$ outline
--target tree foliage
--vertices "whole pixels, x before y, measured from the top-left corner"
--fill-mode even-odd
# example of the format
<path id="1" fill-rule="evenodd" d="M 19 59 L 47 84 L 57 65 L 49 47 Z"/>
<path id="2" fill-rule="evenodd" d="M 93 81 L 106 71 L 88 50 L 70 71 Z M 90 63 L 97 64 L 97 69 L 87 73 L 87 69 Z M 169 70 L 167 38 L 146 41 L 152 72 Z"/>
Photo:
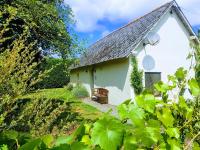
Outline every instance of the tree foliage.
<path id="1" fill-rule="evenodd" d="M 69 70 L 68 68 L 72 62 L 73 61 L 69 60 L 70 59 L 64 60 L 59 58 L 45 57 L 42 62 L 40 66 L 40 69 L 43 70 L 50 70 L 52 71 L 48 72 L 42 81 L 35 85 L 35 89 L 56 88 L 61 88 L 68 84 L 69 82 Z"/>
<path id="2" fill-rule="evenodd" d="M 0 23 L 5 22 L 7 18 L 11 15 L 7 10 L 7 6 L 11 8 L 16 9 L 16 16 L 9 22 L 9 26 L 10 30 L 5 33 L 3 37 L 9 38 L 3 43 L 3 47 L 8 47 L 13 40 L 20 36 L 23 32 L 24 25 L 30 27 L 30 34 L 29 41 L 33 41 L 37 40 L 36 44 L 37 48 L 42 48 L 44 54 L 58 53 L 61 57 L 66 58 L 73 53 L 72 49 L 75 49 L 75 43 L 74 38 L 70 35 L 71 26 L 73 23 L 72 16 L 72 12 L 69 6 L 65 4 L 63 0 L 50 0 L 52 1 L 46 0 L 1 0 L 0 5 L 0 9 L 2 16 Z"/>
<path id="3" fill-rule="evenodd" d="M 46 73 L 41 73 L 37 71 L 37 66 L 40 64 L 33 59 L 35 59 L 35 55 L 40 52 L 35 48 L 35 42 L 30 42 L 32 43 L 27 42 L 30 35 L 29 29 L 30 28 L 26 26 L 24 29 L 23 33 L 10 44 L 10 46 L 1 53 L 0 54 L 0 96 L 7 95 L 12 96 L 10 97 L 15 97 L 30 91 L 31 87 L 39 81 L 41 80 L 41 79 L 45 74 Z M 13 18 L 15 18 L 17 11 L 11 7 L 8 7 L 8 10 L 11 16 L 3 23 L 0 29 L 0 45 L 9 38 L 5 37 L 4 38 L 5 33 L 12 29 L 9 28 L 9 25 Z M 0 50 L 4 49 L 4 47 L 1 47 Z"/>
<path id="4" fill-rule="evenodd" d="M 133 88 L 136 95 L 138 95 L 142 93 L 143 89 L 143 81 L 142 83 L 143 79 L 143 73 L 140 69 L 139 71 L 137 59 L 134 55 L 131 59 L 132 66 L 133 70 L 132 68 L 131 79 L 131 84 Z"/>

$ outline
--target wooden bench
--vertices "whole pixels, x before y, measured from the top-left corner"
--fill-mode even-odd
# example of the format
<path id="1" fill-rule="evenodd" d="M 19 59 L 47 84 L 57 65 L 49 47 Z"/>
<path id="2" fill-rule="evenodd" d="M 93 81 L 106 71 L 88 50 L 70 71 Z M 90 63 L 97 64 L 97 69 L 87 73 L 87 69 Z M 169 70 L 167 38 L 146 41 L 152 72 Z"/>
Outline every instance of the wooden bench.
<path id="1" fill-rule="evenodd" d="M 92 91 L 92 100 L 97 102 L 101 104 L 108 104 L 108 92 L 110 92 L 106 89 L 102 88 L 94 88 Z"/>

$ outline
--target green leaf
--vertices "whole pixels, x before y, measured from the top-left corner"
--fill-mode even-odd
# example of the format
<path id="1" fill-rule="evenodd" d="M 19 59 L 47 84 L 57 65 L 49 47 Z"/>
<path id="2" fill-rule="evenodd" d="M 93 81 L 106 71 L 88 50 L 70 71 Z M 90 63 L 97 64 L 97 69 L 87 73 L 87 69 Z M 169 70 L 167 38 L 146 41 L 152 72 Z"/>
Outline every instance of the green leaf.
<path id="1" fill-rule="evenodd" d="M 43 136 L 41 140 L 45 143 L 44 144 L 48 146 L 48 147 L 52 144 L 54 139 L 52 135 L 47 135 Z"/>
<path id="2" fill-rule="evenodd" d="M 138 107 L 138 106 L 132 103 L 128 104 L 129 105 L 122 103 L 124 104 L 119 105 L 118 108 L 118 112 L 121 119 L 131 119 L 132 122 L 134 126 L 144 126 L 144 123 L 145 113 L 143 109 Z"/>
<path id="3" fill-rule="evenodd" d="M 177 105 L 181 108 L 189 109 L 188 108 L 188 107 L 185 100 L 183 96 L 179 96 L 179 105 Z"/>
<path id="4" fill-rule="evenodd" d="M 162 122 L 165 127 L 173 127 L 174 121 L 174 119 L 171 113 L 171 110 L 169 108 L 163 107 L 161 112 L 157 110 L 157 118 Z"/>
<path id="5" fill-rule="evenodd" d="M 137 103 L 138 106 L 151 113 L 154 113 L 155 109 L 155 107 L 158 101 L 156 100 L 154 96 L 150 94 L 145 94 L 147 95 L 141 95 L 136 97 L 135 99 Z"/>
<path id="6" fill-rule="evenodd" d="M 200 95 L 200 88 L 197 81 L 194 79 L 192 79 L 188 81 L 188 84 L 191 92 L 193 96 L 197 96 Z"/>
<path id="7" fill-rule="evenodd" d="M 161 137 L 160 130 L 160 128 L 152 127 L 148 127 L 148 126 L 144 128 L 143 127 L 137 128 L 134 130 L 134 136 L 136 137 L 138 144 L 139 145 L 143 145 L 145 147 L 150 148 L 155 144 L 158 142 Z"/>
<path id="8" fill-rule="evenodd" d="M 173 139 L 167 139 L 167 141 L 171 148 L 171 150 L 181 150 L 181 146 L 179 142 L 177 140 Z"/>
<path id="9" fill-rule="evenodd" d="M 38 149 L 42 142 L 43 141 L 39 138 L 34 140 L 33 140 L 25 144 L 18 149 L 20 150 L 34 150 Z"/>
<path id="10" fill-rule="evenodd" d="M 167 128 L 166 132 L 169 136 L 169 137 L 173 138 L 173 137 L 177 139 L 180 137 L 180 133 L 178 129 L 179 128 Z"/>
<path id="11" fill-rule="evenodd" d="M 81 142 L 74 142 L 71 146 L 71 150 L 91 150 L 88 148 L 89 147 L 85 145 Z"/>
<path id="12" fill-rule="evenodd" d="M 4 145 L 0 145 L 0 150 L 9 150 L 7 145 L 3 144 Z"/>
<path id="13" fill-rule="evenodd" d="M 11 130 L 9 131 L 5 131 L 3 132 L 3 136 L 13 140 L 16 140 L 18 137 L 18 132 Z"/>
<path id="14" fill-rule="evenodd" d="M 196 142 L 194 142 L 193 145 L 193 150 L 200 150 L 200 145 Z"/>
<path id="15" fill-rule="evenodd" d="M 84 124 L 81 124 L 77 130 L 76 128 L 76 130 L 72 135 L 68 136 L 64 136 L 58 137 L 56 141 L 55 140 L 55 145 L 58 146 L 62 144 L 70 144 L 74 142 L 76 140 L 80 141 L 82 137 L 85 133 L 85 128 Z"/>
<path id="16" fill-rule="evenodd" d="M 70 150 L 70 145 L 66 144 L 62 144 L 60 145 L 52 148 L 49 150 Z"/>
<path id="17" fill-rule="evenodd" d="M 167 93 L 168 90 L 171 90 L 171 87 L 170 86 L 166 84 L 161 81 L 155 84 L 154 85 L 155 89 L 160 92 L 163 93 Z"/>
<path id="18" fill-rule="evenodd" d="M 89 136 L 90 135 L 84 135 L 81 140 L 81 142 L 85 144 L 86 145 L 91 145 L 91 140 Z"/>
<path id="19" fill-rule="evenodd" d="M 94 123 L 94 126 L 92 130 L 92 134 L 91 135 L 92 139 L 91 139 L 93 144 L 95 145 L 99 145 L 102 149 L 107 150 L 115 150 L 120 147 L 122 143 L 123 133 L 124 132 L 122 124 L 116 119 L 112 117 L 108 116 L 104 116 L 103 118 Z"/>
<path id="20" fill-rule="evenodd" d="M 184 117 L 188 120 L 191 120 L 192 119 L 193 111 L 194 111 L 193 108 L 189 108 L 184 98 L 185 97 L 180 96 L 179 99 L 179 105 L 178 105 L 180 109 L 180 110 L 178 111 L 183 112 Z"/>
<path id="21" fill-rule="evenodd" d="M 71 135 L 69 136 L 61 136 L 57 138 L 55 142 L 55 146 L 58 146 L 64 144 L 72 143 L 74 139 L 75 138 Z"/>
<path id="22" fill-rule="evenodd" d="M 157 120 L 156 120 L 151 119 L 147 121 L 147 123 L 149 127 L 153 127 L 160 128 L 161 125 L 159 121 Z"/>
<path id="23" fill-rule="evenodd" d="M 138 145 L 137 147 L 137 141 L 136 136 L 132 135 L 134 134 L 126 133 L 124 140 L 124 145 L 123 143 L 124 147 L 124 150 L 133 150 L 137 149 Z"/>
<path id="24" fill-rule="evenodd" d="M 187 74 L 187 70 L 183 70 L 185 69 L 181 67 L 181 68 L 178 69 L 175 74 L 176 78 L 180 81 L 184 80 Z"/>
<path id="25" fill-rule="evenodd" d="M 85 133 L 88 134 L 90 133 L 90 130 L 92 125 L 90 124 L 84 124 L 85 129 Z"/>

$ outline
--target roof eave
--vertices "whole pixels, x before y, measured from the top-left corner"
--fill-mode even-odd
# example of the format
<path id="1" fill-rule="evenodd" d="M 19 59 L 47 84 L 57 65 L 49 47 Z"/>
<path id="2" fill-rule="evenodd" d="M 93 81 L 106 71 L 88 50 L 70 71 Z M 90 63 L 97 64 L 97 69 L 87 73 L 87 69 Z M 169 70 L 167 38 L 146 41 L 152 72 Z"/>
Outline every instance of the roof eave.
<path id="1" fill-rule="evenodd" d="M 181 20 L 184 24 L 186 24 L 187 27 L 186 27 L 188 30 L 192 35 L 193 36 L 195 36 L 195 41 L 198 43 L 200 43 L 200 42 L 197 36 L 193 30 L 191 25 L 184 13 L 183 13 L 181 9 L 176 1 L 174 1 L 175 4 L 177 9 L 181 16 L 179 16 Z"/>
<path id="2" fill-rule="evenodd" d="M 138 47 L 144 40 L 148 35 L 158 24 L 162 18 L 161 16 L 159 20 L 158 18 L 158 20 L 151 28 L 145 35 L 144 37 L 143 35 L 143 37 L 138 43 L 135 47 L 131 52 L 128 56 L 127 54 L 127 57 L 131 57 L 129 56 L 133 54 L 131 53 L 136 50 Z M 171 9 L 171 7 L 175 4 L 173 3 L 174 1 L 173 2 L 172 0 L 171 5 L 168 9 L 162 16 L 166 15 Z"/>

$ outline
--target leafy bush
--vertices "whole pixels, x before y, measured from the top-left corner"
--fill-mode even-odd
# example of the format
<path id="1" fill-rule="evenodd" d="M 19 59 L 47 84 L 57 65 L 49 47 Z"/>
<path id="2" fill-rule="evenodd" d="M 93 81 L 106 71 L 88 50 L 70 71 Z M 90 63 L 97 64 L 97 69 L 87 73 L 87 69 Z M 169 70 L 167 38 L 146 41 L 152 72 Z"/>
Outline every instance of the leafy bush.
<path id="1" fill-rule="evenodd" d="M 177 83 L 180 79 L 176 72 L 176 76 L 169 76 L 169 84 L 167 84 L 160 82 L 155 85 L 156 90 L 161 93 L 161 94 L 164 99 L 158 99 L 151 94 L 143 94 L 136 96 L 134 101 L 128 100 L 118 106 L 118 112 L 121 120 L 119 120 L 107 114 L 103 116 L 93 124 L 81 124 L 78 129 L 69 136 L 62 136 L 55 139 L 51 136 L 47 138 L 52 140 L 46 140 L 47 137 L 42 137 L 31 141 L 20 147 L 20 149 L 24 149 L 28 147 L 32 149 L 37 148 L 42 149 L 59 149 L 57 150 L 66 149 L 94 149 L 113 150 L 122 149 L 126 150 L 133 149 L 174 149 L 178 150 L 185 149 L 192 149 L 196 150 L 200 148 L 200 143 L 199 138 L 200 134 L 199 129 L 199 105 L 200 87 L 195 79 L 188 80 L 186 86 L 188 86 L 194 99 L 198 99 L 193 104 L 189 104 L 183 95 L 175 94 L 178 99 L 178 103 L 168 98 L 168 93 L 180 87 Z M 183 75 L 186 71 L 179 68 L 178 72 Z M 127 120 L 130 123 L 126 124 Z"/>
<path id="2" fill-rule="evenodd" d="M 7 94 L 8 95 L 12 97 L 15 97 L 30 91 L 33 86 L 34 85 L 41 80 L 43 76 L 45 76 L 46 72 L 38 72 L 37 67 L 38 69 L 39 62 L 35 61 L 35 56 L 40 52 L 36 49 L 35 45 L 35 42 L 30 42 L 29 40 L 30 32 L 30 28 L 26 26 L 24 26 L 23 34 L 17 38 L 11 43 L 10 44 L 9 48 L 1 47 L 0 48 L 0 97 Z M 10 16 L 7 20 L 7 21 L 0 24 L 0 44 L 1 46 L 3 42 L 8 40 L 9 38 L 3 36 L 6 34 L 11 30 L 9 26 L 9 24 L 13 19 L 15 16 L 17 12 L 15 9 L 9 7 L 8 10 Z M 2 16 L 0 14 L 0 21 Z"/>
<path id="3" fill-rule="evenodd" d="M 71 83 L 67 83 L 69 84 L 65 87 L 68 91 L 72 91 L 74 87 L 75 86 Z"/>
<path id="4" fill-rule="evenodd" d="M 44 70 L 49 70 L 51 69 L 44 79 L 35 86 L 36 89 L 55 88 L 60 88 L 69 83 L 69 75 L 68 66 L 69 66 L 71 61 L 69 60 L 65 60 L 57 58 L 51 58 L 47 57 L 49 58 L 45 58 L 41 65 L 41 69 Z"/>
<path id="5" fill-rule="evenodd" d="M 79 98 L 82 98 L 90 96 L 89 95 L 88 91 L 87 90 L 83 85 L 79 84 L 78 84 L 73 88 L 72 92 L 74 95 L 75 96 Z"/>
<path id="6" fill-rule="evenodd" d="M 131 59 L 132 63 L 133 71 L 132 69 L 131 78 L 131 84 L 134 89 L 134 93 L 137 95 L 141 94 L 143 90 L 143 81 L 142 83 L 143 79 L 142 80 L 143 76 L 143 72 L 138 69 L 138 64 L 137 60 L 135 56 L 134 55 Z"/>
<path id="7" fill-rule="evenodd" d="M 30 98 L 26 98 L 24 99 L 16 99 L 15 102 L 11 102 L 0 104 L 0 114 L 4 114 L 1 116 L 0 127 L 0 133 L 4 130 L 14 130 L 20 132 L 27 132 L 32 134 L 30 135 L 39 136 L 49 134 L 51 133 L 55 135 L 62 133 L 66 133 L 72 128 L 76 127 L 78 123 L 79 122 L 83 120 L 83 118 L 81 118 L 79 114 L 74 111 L 72 111 L 72 107 L 71 104 L 75 101 L 71 100 L 73 101 L 64 102 L 63 100 L 56 99 L 36 98 L 28 99 Z"/>

